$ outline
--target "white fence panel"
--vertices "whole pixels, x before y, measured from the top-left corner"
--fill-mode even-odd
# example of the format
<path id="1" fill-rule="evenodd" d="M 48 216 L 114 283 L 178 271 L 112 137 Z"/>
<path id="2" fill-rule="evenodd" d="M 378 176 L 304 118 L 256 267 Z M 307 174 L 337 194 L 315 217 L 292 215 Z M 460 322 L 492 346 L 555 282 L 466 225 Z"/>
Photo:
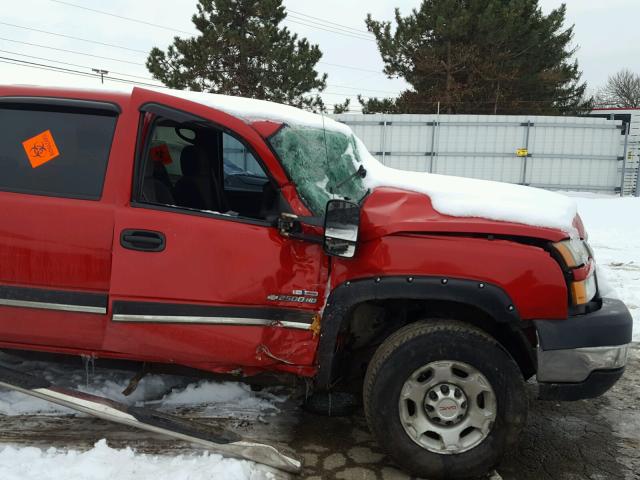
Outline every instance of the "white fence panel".
<path id="1" fill-rule="evenodd" d="M 365 115 L 344 114 L 332 116 L 337 120 L 349 125 L 376 157 L 385 164 L 395 168 L 493 180 L 557 189 L 585 190 L 603 192 L 620 192 L 622 184 L 622 159 L 625 153 L 621 139 L 622 121 L 600 118 L 578 117 L 462 115 Z"/>

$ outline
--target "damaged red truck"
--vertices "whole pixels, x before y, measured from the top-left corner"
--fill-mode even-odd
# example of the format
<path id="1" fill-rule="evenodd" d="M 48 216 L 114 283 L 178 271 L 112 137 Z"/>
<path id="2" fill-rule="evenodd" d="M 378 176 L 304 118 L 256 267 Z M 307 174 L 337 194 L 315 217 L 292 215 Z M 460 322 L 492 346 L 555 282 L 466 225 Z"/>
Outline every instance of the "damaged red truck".
<path id="1" fill-rule="evenodd" d="M 513 447 L 526 420 L 528 399 L 524 382 L 536 374 L 540 398 L 570 400 L 595 397 L 607 391 L 623 374 L 632 320 L 622 301 L 600 297 L 593 256 L 578 216 L 573 239 L 560 229 L 480 218 L 442 215 L 423 193 L 393 187 L 366 188 L 366 169 L 358 164 L 354 135 L 288 120 L 280 105 L 259 103 L 258 115 L 247 100 L 136 88 L 125 93 L 8 86 L 0 90 L 0 348 L 183 365 L 202 370 L 248 376 L 273 370 L 311 379 L 315 392 L 331 391 L 345 384 L 362 386 L 364 410 L 372 432 L 396 463 L 411 474 L 436 478 L 456 478 L 483 474 Z"/>

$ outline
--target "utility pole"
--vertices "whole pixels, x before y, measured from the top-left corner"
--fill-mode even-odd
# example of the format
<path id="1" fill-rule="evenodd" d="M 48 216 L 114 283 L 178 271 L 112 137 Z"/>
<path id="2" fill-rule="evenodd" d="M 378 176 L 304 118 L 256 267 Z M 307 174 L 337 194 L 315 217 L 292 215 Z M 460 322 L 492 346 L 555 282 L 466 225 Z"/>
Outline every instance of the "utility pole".
<path id="1" fill-rule="evenodd" d="M 106 75 L 110 72 L 109 71 L 101 69 L 98 69 L 92 68 L 92 71 L 100 75 L 102 85 L 103 83 L 104 85 L 104 75 Z"/>

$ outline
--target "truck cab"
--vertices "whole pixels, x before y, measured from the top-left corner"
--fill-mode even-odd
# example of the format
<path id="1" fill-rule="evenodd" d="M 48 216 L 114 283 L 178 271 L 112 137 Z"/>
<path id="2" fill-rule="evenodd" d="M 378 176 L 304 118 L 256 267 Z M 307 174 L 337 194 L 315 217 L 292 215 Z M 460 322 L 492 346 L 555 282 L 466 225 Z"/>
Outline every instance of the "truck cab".
<path id="1" fill-rule="evenodd" d="M 324 117 L 274 103 L 200 93 L 139 88 L 118 92 L 3 86 L 0 97 L 0 348 L 58 353 L 180 365 L 206 371 L 246 376 L 273 371 L 311 379 L 315 392 L 331 392 L 347 384 L 360 386 L 369 427 L 393 459 L 411 474 L 433 478 L 459 478 L 486 473 L 511 448 L 527 419 L 526 381 L 535 376 L 541 399 L 570 400 L 595 397 L 607 391 L 623 373 L 633 321 L 623 302 L 600 295 L 595 259 L 583 226 L 570 198 L 521 186 L 395 171 L 376 162 L 349 128 Z"/>

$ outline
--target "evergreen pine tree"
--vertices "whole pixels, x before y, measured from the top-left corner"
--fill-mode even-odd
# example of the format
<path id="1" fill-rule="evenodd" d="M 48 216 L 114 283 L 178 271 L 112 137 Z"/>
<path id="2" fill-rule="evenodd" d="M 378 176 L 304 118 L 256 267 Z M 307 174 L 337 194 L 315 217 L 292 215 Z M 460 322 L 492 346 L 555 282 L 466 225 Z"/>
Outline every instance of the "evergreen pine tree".
<path id="1" fill-rule="evenodd" d="M 433 112 L 440 103 L 440 112 L 449 113 L 561 114 L 582 112 L 589 109 L 591 101 L 584 98 L 586 84 L 580 82 L 581 73 L 573 56 L 576 50 L 570 46 L 573 36 L 573 27 L 563 28 L 566 10 L 564 4 L 544 16 L 536 0 L 422 0 L 421 6 L 404 18 L 396 8 L 394 32 L 390 22 L 375 21 L 370 14 L 366 20 L 367 28 L 375 35 L 388 77 L 403 77 L 413 87 L 394 99 L 371 99 L 361 102 L 365 110 L 375 112 L 379 107 L 404 113 Z"/>
<path id="2" fill-rule="evenodd" d="M 174 37 L 174 42 L 164 51 L 158 48 L 151 49 L 146 65 L 153 77 L 169 87 L 249 97 L 267 100 L 320 110 L 325 108 L 319 95 L 308 96 L 312 90 L 321 91 L 326 87 L 326 74 L 321 75 L 314 69 L 322 54 L 319 48 L 279 25 L 287 16 L 282 0 L 198 0 L 197 13 L 191 18 L 199 34 L 191 38 Z"/>

